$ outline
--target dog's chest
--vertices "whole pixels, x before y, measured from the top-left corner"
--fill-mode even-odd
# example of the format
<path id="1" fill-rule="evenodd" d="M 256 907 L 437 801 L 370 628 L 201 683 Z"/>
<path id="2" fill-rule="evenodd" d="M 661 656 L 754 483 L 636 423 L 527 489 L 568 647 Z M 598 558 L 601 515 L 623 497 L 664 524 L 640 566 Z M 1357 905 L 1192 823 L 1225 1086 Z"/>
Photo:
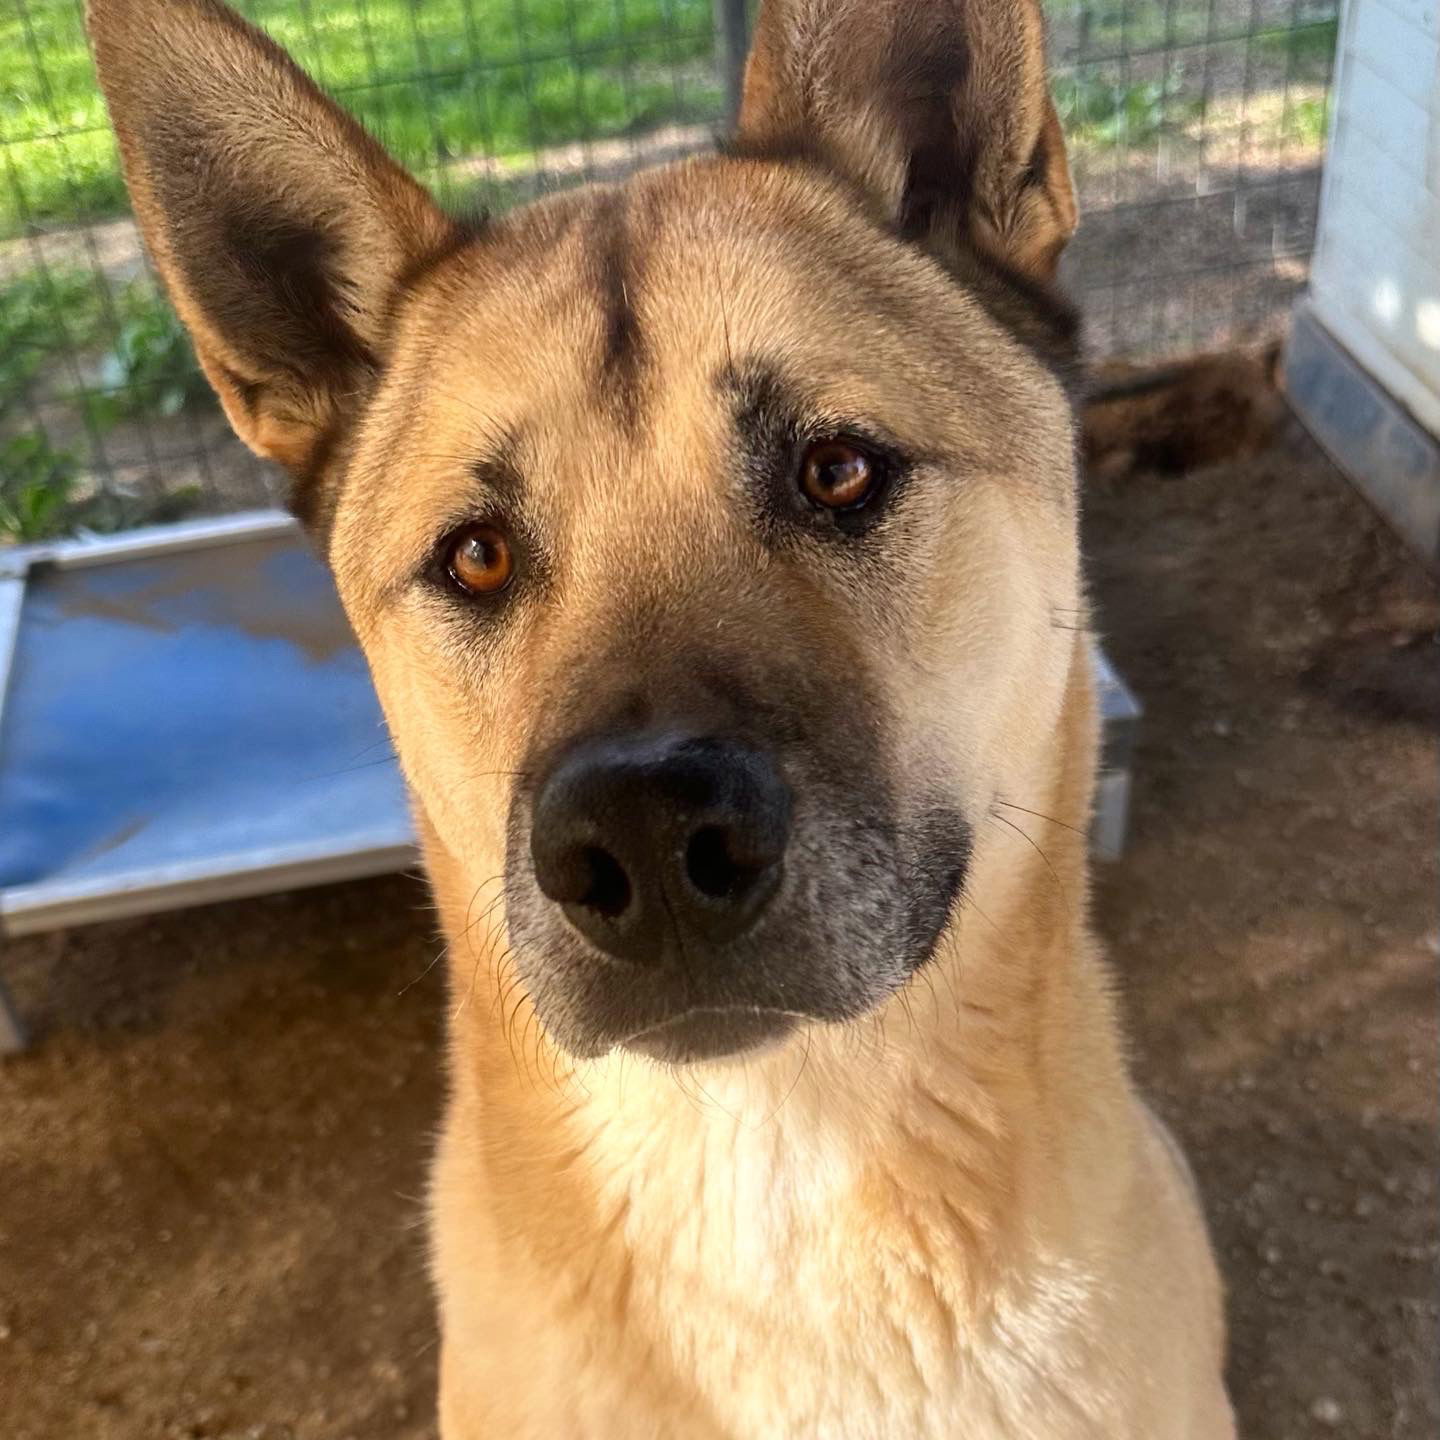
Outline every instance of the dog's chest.
<path id="1" fill-rule="evenodd" d="M 629 1307 L 634 1333 L 694 1388 L 698 1414 L 727 1438 L 812 1434 L 834 1440 L 905 1436 L 1005 1440 L 1108 1434 L 1106 1397 L 1092 1393 L 1077 1400 L 1069 1377 L 1095 1369 L 1092 1285 L 1080 1268 L 1028 1255 L 1022 1271 L 1000 1250 L 993 1217 L 949 1196 L 918 1194 L 873 1180 L 853 1157 L 815 1152 L 803 1166 L 778 1166 L 742 1147 L 685 1184 L 673 1174 L 665 1186 L 631 1185 L 626 1198 L 624 1236 L 633 1264 Z"/>

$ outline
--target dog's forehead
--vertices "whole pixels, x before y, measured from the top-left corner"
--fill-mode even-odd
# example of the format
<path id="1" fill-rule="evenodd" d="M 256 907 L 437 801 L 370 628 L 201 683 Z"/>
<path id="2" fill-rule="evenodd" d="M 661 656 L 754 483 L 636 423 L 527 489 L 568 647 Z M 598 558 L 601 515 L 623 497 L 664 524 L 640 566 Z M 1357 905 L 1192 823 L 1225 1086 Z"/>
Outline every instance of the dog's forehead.
<path id="1" fill-rule="evenodd" d="M 522 480 L 528 502 L 545 508 L 547 522 L 568 526 L 582 509 L 616 500 L 610 522 L 650 523 L 654 508 L 684 504 L 708 481 L 721 484 L 723 447 L 738 403 L 727 377 L 758 368 L 780 373 L 820 414 L 875 424 L 925 450 L 992 466 L 1019 434 L 1043 429 L 1043 412 L 1063 413 L 1058 390 L 974 298 L 930 261 L 871 219 L 842 185 L 805 168 L 718 158 L 647 172 L 623 186 L 595 187 L 551 198 L 496 222 L 422 278 L 408 304 L 392 365 L 346 490 L 347 507 L 421 551 L 441 521 L 464 519 L 467 477 L 498 459 Z"/>
<path id="2" fill-rule="evenodd" d="M 722 157 L 644 173 L 623 186 L 592 188 L 547 200 L 502 219 L 430 277 L 413 305 L 420 318 L 398 364 L 414 380 L 407 410 L 429 409 L 432 424 L 484 425 L 511 434 L 542 423 L 557 437 L 608 426 L 635 437 L 654 427 L 658 414 L 678 401 L 693 415 L 722 403 L 722 373 L 757 361 L 786 372 L 821 399 L 860 414 L 871 404 L 891 408 L 971 373 L 974 390 L 1027 388 L 1021 351 L 976 301 L 929 260 L 870 218 L 842 185 L 804 167 L 747 163 Z M 918 425 L 934 418 L 934 406 L 915 404 Z"/>
<path id="3" fill-rule="evenodd" d="M 495 223 L 457 257 L 422 298 L 436 361 L 469 371 L 479 383 L 556 379 L 578 396 L 577 381 L 588 382 L 589 397 L 632 411 L 644 381 L 674 382 L 689 368 L 740 347 L 801 345 L 809 335 L 826 340 L 858 321 L 877 329 L 922 320 L 927 289 L 936 283 L 910 253 L 860 212 L 837 185 L 804 171 L 713 160 L 642 174 L 623 186 L 595 187 L 542 202 Z"/>

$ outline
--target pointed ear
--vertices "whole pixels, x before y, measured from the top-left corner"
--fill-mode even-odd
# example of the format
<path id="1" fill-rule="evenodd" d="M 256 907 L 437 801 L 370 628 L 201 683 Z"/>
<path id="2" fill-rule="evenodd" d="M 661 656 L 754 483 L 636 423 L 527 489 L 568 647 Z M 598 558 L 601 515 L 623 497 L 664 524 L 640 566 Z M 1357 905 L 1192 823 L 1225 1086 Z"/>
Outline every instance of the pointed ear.
<path id="1" fill-rule="evenodd" d="M 748 68 L 739 126 L 741 143 L 817 152 L 870 195 L 903 233 L 925 243 L 948 246 L 964 242 L 1035 281 L 1053 280 L 1061 250 L 1076 226 L 1077 212 L 1062 136 L 1046 78 L 1043 20 L 1037 0 L 763 0 Z"/>
<path id="2" fill-rule="evenodd" d="M 133 202 L 149 250 L 237 434 L 252 448 L 308 482 L 320 468 L 355 394 L 383 360 L 392 302 L 405 274 L 452 241 L 454 228 L 421 187 L 396 166 L 358 124 L 322 95 L 275 44 L 216 0 L 89 0 L 88 21 L 100 80 L 109 105 Z"/>

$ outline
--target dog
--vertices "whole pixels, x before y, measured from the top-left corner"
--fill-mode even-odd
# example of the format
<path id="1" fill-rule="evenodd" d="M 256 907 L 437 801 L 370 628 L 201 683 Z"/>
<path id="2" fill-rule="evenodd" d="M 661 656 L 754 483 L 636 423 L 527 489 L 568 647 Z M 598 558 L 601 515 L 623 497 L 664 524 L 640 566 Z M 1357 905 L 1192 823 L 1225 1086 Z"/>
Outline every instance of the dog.
<path id="1" fill-rule="evenodd" d="M 372 672 L 406 778 L 450 954 L 449 1096 L 432 1186 L 433 1266 L 443 1329 L 439 1408 L 443 1437 L 965 1437 L 1217 1440 L 1230 1435 L 1220 1286 L 1185 1163 L 1131 1085 L 1111 981 L 1087 922 L 1086 832 L 1098 739 L 1077 532 L 1075 315 L 1053 282 L 1077 213 L 1034 0 L 767 0 L 759 14 L 736 137 L 724 150 L 479 221 L 451 219 L 267 39 L 215 0 L 89 0 L 94 50 L 146 244 L 236 432 L 294 476 L 293 504 L 326 559 Z"/>

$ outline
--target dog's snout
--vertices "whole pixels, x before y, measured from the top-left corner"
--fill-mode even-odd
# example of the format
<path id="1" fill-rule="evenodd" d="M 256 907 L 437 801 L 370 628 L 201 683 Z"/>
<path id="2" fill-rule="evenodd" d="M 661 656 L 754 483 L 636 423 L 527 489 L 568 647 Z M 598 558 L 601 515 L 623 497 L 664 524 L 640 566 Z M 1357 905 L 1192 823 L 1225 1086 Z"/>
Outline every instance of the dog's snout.
<path id="1" fill-rule="evenodd" d="M 791 794 L 773 761 L 765 753 L 734 741 L 678 735 L 644 735 L 586 740 L 563 756 L 539 788 L 535 801 L 531 837 L 532 860 L 539 888 L 595 946 L 615 957 L 642 964 L 685 951 L 687 941 L 720 946 L 748 931 L 777 889 L 790 832 Z"/>

